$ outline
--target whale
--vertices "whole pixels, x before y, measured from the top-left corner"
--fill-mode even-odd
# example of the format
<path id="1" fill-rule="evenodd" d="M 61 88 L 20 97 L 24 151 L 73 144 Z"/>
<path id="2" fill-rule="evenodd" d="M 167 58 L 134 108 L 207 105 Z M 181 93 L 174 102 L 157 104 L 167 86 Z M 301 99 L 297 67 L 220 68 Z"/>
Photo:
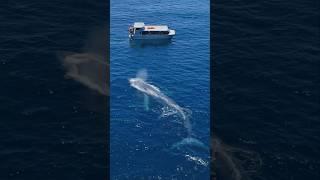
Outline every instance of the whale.
<path id="1" fill-rule="evenodd" d="M 183 121 L 183 124 L 187 131 L 187 136 L 178 142 L 173 144 L 170 149 L 172 153 L 185 154 L 184 156 L 190 161 L 192 161 L 200 165 L 207 167 L 209 163 L 202 157 L 198 155 L 199 151 L 204 152 L 209 152 L 209 148 L 204 144 L 200 141 L 192 136 L 192 126 L 190 122 L 189 118 L 184 111 L 185 110 L 181 107 L 173 100 L 167 96 L 157 87 L 145 81 L 146 75 L 146 70 L 141 73 L 137 75 L 139 76 L 135 78 L 130 78 L 129 81 L 130 85 L 137 90 L 143 93 L 145 97 L 145 102 L 147 101 L 145 96 L 149 96 L 153 98 L 172 109 L 180 116 Z"/>
<path id="2" fill-rule="evenodd" d="M 151 84 L 147 83 L 144 79 L 137 77 L 135 78 L 130 78 L 129 81 L 131 86 L 144 94 L 152 97 L 164 104 L 172 108 L 177 111 L 177 112 L 184 121 L 184 127 L 188 130 L 188 134 L 191 134 L 191 126 L 190 122 L 188 118 L 183 110 L 183 108 L 181 107 L 171 99 L 167 96 L 161 92 L 161 90 L 157 87 Z"/>

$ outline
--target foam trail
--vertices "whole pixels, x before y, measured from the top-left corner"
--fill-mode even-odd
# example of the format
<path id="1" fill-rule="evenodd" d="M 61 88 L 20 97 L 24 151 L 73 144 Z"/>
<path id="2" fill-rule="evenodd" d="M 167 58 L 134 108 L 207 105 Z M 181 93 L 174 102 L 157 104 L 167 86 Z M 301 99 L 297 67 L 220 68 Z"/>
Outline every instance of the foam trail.
<path id="1" fill-rule="evenodd" d="M 188 132 L 188 137 L 189 135 L 190 137 L 192 128 L 189 120 L 182 108 L 171 99 L 167 96 L 161 92 L 159 88 L 146 82 L 141 78 L 137 77 L 138 78 L 133 78 L 129 79 L 130 85 L 133 87 L 146 95 L 148 95 L 163 103 L 177 111 L 177 112 L 184 122 L 183 123 Z"/>

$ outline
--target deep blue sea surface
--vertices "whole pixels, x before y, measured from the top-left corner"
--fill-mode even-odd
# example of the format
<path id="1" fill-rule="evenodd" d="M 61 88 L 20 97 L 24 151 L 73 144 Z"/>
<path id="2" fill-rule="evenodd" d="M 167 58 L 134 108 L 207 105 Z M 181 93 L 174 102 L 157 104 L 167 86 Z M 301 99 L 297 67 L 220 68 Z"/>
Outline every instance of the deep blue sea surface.
<path id="1" fill-rule="evenodd" d="M 299 180 L 303 179 L 314 180 L 320 179 L 320 103 L 320 72 L 319 45 L 320 41 L 319 10 L 319 1 L 300 1 L 296 0 L 286 1 L 256 1 L 246 0 L 242 1 L 234 0 L 229 1 L 221 0 L 214 0 L 211 8 L 212 16 L 212 50 L 213 74 L 212 78 L 213 88 L 213 108 L 214 132 L 221 144 L 217 143 L 215 147 L 219 153 L 215 164 L 217 168 L 217 179 L 291 180 Z"/>
<path id="2" fill-rule="evenodd" d="M 0 31 L 0 124 L 0 180 L 30 180 L 41 179 L 52 180 L 73 179 L 77 180 L 90 179 L 107 179 L 107 98 L 88 86 L 89 82 L 102 82 L 93 80 L 88 72 L 99 72 L 93 66 L 86 72 L 82 71 L 74 78 L 65 78 L 69 69 L 62 67 L 65 57 L 77 54 L 99 54 L 94 35 L 90 36 L 107 24 L 108 18 L 107 12 L 108 7 L 106 1 L 66 1 L 62 0 L 50 1 L 21 0 L 1 2 L 0 13 L 1 26 Z M 99 38 L 107 44 L 107 33 L 99 34 Z M 99 62 L 94 58 L 82 58 L 86 61 Z M 80 61 L 73 65 L 81 66 Z M 81 83 L 81 79 L 88 80 Z"/>
<path id="3" fill-rule="evenodd" d="M 190 0 L 165 1 L 161 0 L 152 1 L 142 0 L 135 1 L 127 0 L 117 1 L 111 0 L 111 28 L 110 45 L 111 49 L 110 70 L 111 75 L 110 104 L 111 122 L 110 126 L 111 152 L 111 179 L 209 179 L 209 149 L 210 111 L 209 107 L 210 99 L 210 68 L 209 49 L 210 45 L 209 0 L 203 0 L 198 1 Z M 188 136 L 187 130 L 184 126 L 184 120 L 172 109 L 168 109 L 168 105 L 157 101 L 155 97 L 149 97 L 149 110 L 145 108 L 144 94 L 129 85 L 129 78 L 135 78 L 140 71 L 147 72 L 146 82 L 155 86 L 165 95 L 171 99 L 182 108 L 192 126 L 192 137 L 197 139 L 203 143 L 205 147 L 198 147 L 193 143 L 173 146 Z M 143 21 L 147 24 L 159 25 L 167 25 L 171 28 L 176 30 L 176 35 L 171 42 L 160 44 L 152 43 L 140 44 L 130 43 L 128 37 L 128 28 L 131 23 Z"/>

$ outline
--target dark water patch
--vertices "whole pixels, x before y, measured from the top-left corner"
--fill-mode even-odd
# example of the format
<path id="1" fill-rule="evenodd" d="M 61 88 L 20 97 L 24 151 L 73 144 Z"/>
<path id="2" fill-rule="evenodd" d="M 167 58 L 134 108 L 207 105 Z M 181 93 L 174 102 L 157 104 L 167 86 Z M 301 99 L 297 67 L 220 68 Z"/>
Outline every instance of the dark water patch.
<path id="1" fill-rule="evenodd" d="M 107 7 L 105 1 L 94 1 L 83 3 L 79 1 L 57 1 L 53 2 L 35 1 L 23 1 L 11 2 L 4 2 L 0 8 L 0 18 L 4 28 L 0 28 L 1 43 L 0 54 L 0 71 L 4 74 L 0 77 L 2 85 L 0 89 L 0 98 L 2 102 L 0 107 L 1 117 L 0 128 L 1 132 L 0 155 L 1 160 L 0 171 L 0 179 L 106 179 L 107 165 L 107 137 L 106 130 L 107 104 L 108 98 L 103 96 L 73 80 L 64 79 L 65 71 L 57 54 L 62 51 L 99 54 L 97 48 L 90 44 L 90 31 L 95 35 L 96 27 L 104 27 L 108 19 L 106 11 Z M 106 33 L 99 39 L 106 39 Z"/>
<path id="2" fill-rule="evenodd" d="M 215 124 L 214 131 L 228 146 L 245 148 L 260 155 L 263 163 L 256 173 L 250 174 L 248 178 L 259 179 L 300 179 L 304 178 L 319 179 L 319 157 L 314 149 L 318 147 L 319 135 L 315 128 L 319 123 L 319 62 L 317 58 L 319 54 L 319 18 L 316 2 L 312 1 L 305 3 L 298 1 L 269 1 L 263 2 L 245 1 L 233 1 L 223 2 L 215 1 L 212 5 L 212 23 L 213 59 L 215 67 L 213 82 L 214 86 L 213 92 L 215 109 L 213 115 Z"/>

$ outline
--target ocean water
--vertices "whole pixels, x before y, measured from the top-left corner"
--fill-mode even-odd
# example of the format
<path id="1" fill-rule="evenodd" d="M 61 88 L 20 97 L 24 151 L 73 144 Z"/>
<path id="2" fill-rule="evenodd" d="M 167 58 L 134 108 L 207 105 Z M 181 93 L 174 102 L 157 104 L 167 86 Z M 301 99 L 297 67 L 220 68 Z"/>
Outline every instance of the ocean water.
<path id="1" fill-rule="evenodd" d="M 88 72 L 94 72 L 98 74 L 100 68 L 105 69 L 101 74 L 106 74 L 106 67 L 96 56 L 104 56 L 100 49 L 107 50 L 102 46 L 107 45 L 107 33 L 102 30 L 107 24 L 108 18 L 106 11 L 108 7 L 106 1 L 34 1 L 21 1 L 2 1 L 0 9 L 1 26 L 0 31 L 0 79 L 1 83 L 0 90 L 0 180 L 24 180 L 45 179 L 49 180 L 66 179 L 107 179 L 107 108 L 107 97 L 88 84 L 106 84 L 106 78 L 99 79 Z M 78 74 L 72 73 L 72 67 L 81 69 Z M 103 41 L 99 44 L 97 40 L 96 35 Z M 75 56 L 82 56 L 82 63 Z M 88 68 L 81 68 L 84 62 Z"/>
<path id="2" fill-rule="evenodd" d="M 306 179 L 311 180 L 320 179 L 320 146 L 319 119 L 320 105 L 319 97 L 320 93 L 319 82 L 320 75 L 319 52 L 319 45 L 320 39 L 319 32 L 319 2 L 313 1 L 240 1 L 234 0 L 230 1 L 214 0 L 211 9 L 212 40 L 213 72 L 212 80 L 213 86 L 213 131 L 219 141 L 214 148 L 218 151 L 215 163 L 217 174 L 217 179 L 292 180 Z"/>
<path id="3" fill-rule="evenodd" d="M 111 179 L 209 179 L 209 171 L 210 111 L 209 107 L 210 101 L 210 67 L 209 50 L 210 46 L 209 1 L 205 0 L 196 1 L 192 0 L 165 1 L 161 0 L 151 1 L 142 0 L 136 1 L 123 0 L 119 1 L 111 0 L 110 49 L 111 53 L 110 64 L 111 83 L 110 94 L 110 151 L 110 165 Z M 131 23 L 141 21 L 147 24 L 164 24 L 176 30 L 176 35 L 171 42 L 155 43 L 129 43 L 128 28 Z M 143 76 L 147 87 L 154 87 L 160 91 L 156 96 L 147 96 L 129 84 L 129 79 Z M 190 136 L 195 139 L 183 139 Z M 165 101 L 169 99 L 169 103 Z"/>

